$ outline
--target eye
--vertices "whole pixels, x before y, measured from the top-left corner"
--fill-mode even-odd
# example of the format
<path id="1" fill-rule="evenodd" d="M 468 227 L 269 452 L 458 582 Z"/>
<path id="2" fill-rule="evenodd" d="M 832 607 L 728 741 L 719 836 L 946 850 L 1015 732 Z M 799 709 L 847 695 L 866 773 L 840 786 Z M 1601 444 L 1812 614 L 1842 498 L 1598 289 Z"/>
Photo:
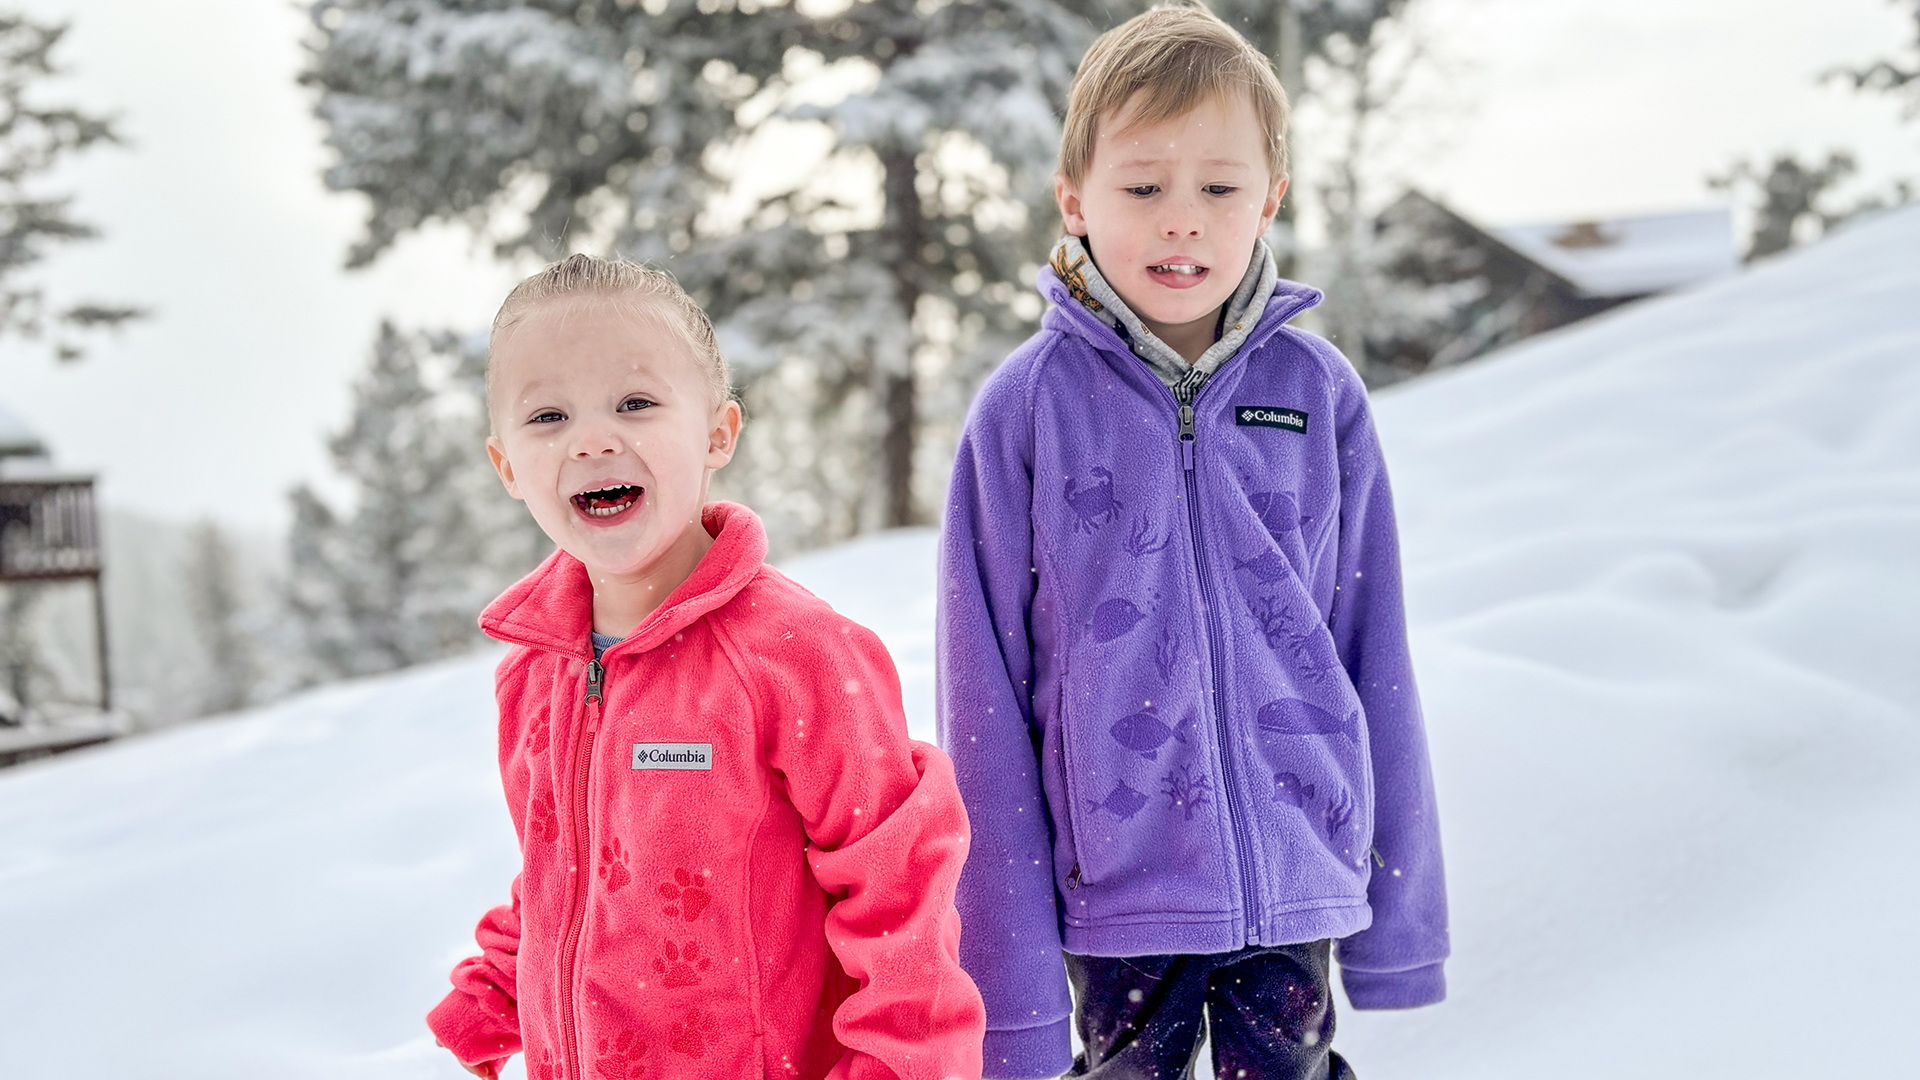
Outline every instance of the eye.
<path id="1" fill-rule="evenodd" d="M 617 411 L 631 411 L 636 412 L 654 406 L 654 402 L 643 397 L 635 396 L 623 400 Z"/>
<path id="2" fill-rule="evenodd" d="M 1144 198 L 1157 193 L 1159 189 L 1158 185 L 1151 184 L 1131 186 L 1125 189 L 1128 193 L 1138 198 Z"/>
<path id="3" fill-rule="evenodd" d="M 529 423 L 538 424 L 556 423 L 565 420 L 565 415 L 558 410 L 546 409 L 538 412 L 530 418 Z"/>
<path id="4" fill-rule="evenodd" d="M 1232 185 L 1224 184 L 1211 184 L 1204 186 L 1203 190 L 1210 195 L 1219 196 L 1225 196 L 1230 195 L 1236 192 L 1238 188 Z"/>

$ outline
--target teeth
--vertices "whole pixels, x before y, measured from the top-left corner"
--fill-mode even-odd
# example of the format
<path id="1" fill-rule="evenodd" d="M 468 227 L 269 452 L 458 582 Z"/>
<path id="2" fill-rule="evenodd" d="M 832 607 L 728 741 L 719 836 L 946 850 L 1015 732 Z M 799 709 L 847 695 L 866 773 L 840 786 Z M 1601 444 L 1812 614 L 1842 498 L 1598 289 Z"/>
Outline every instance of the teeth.
<path id="1" fill-rule="evenodd" d="M 1196 275 L 1204 271 L 1204 267 L 1187 264 L 1177 264 L 1173 265 L 1163 265 L 1150 268 L 1157 272 L 1166 272 L 1189 275 Z"/>
<path id="2" fill-rule="evenodd" d="M 588 516 L 608 517 L 617 515 L 630 508 L 640 498 L 640 489 L 632 486 L 620 485 L 610 488 L 581 492 L 574 496 L 574 501 L 579 509 Z M 594 501 L 615 502 L 618 505 L 602 506 L 593 506 Z"/>

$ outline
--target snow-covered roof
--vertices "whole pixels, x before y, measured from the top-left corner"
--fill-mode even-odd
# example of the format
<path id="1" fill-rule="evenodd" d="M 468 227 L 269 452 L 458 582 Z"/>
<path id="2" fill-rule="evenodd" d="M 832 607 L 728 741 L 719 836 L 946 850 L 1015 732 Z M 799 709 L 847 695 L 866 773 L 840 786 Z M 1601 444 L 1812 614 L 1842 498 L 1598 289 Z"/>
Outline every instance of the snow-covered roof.
<path id="1" fill-rule="evenodd" d="M 1624 218 L 1492 227 L 1488 231 L 1509 246 L 1568 280 L 1587 297 L 1622 297 L 1662 292 L 1733 272 L 1740 266 L 1734 241 L 1730 210 L 1716 208 Z"/>
<path id="2" fill-rule="evenodd" d="M 0 402 L 0 456 L 27 454 L 41 454 L 45 452 L 44 446 L 36 434 L 26 426 L 25 422 Z"/>

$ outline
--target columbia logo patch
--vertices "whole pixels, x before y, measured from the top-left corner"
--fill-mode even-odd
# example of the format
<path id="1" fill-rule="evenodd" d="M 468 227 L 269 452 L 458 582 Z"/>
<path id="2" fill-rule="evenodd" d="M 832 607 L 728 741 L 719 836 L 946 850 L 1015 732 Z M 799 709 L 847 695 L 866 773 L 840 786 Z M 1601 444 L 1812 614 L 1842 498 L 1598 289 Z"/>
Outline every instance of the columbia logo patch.
<path id="1" fill-rule="evenodd" d="M 1277 428 L 1303 434 L 1307 431 L 1309 415 L 1305 412 L 1297 409 L 1275 406 L 1235 405 L 1235 417 L 1237 426 L 1257 426 Z"/>
<path id="2" fill-rule="evenodd" d="M 632 749 L 632 770 L 712 770 L 712 744 L 672 743 L 635 743 Z"/>

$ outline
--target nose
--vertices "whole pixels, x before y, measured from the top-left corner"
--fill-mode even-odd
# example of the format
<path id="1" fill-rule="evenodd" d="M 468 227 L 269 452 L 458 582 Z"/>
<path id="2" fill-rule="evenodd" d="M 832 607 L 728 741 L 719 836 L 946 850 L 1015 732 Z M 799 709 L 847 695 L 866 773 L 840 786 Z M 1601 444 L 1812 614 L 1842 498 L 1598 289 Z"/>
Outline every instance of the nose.
<path id="1" fill-rule="evenodd" d="M 1199 202 L 1191 195 L 1177 195 L 1164 201 L 1160 229 L 1164 240 L 1199 239 L 1203 233 Z"/>
<path id="2" fill-rule="evenodd" d="M 569 455 L 577 460 L 589 460 L 599 456 L 618 455 L 624 447 L 613 428 L 606 425 L 583 425 L 578 431 L 569 448 Z"/>

